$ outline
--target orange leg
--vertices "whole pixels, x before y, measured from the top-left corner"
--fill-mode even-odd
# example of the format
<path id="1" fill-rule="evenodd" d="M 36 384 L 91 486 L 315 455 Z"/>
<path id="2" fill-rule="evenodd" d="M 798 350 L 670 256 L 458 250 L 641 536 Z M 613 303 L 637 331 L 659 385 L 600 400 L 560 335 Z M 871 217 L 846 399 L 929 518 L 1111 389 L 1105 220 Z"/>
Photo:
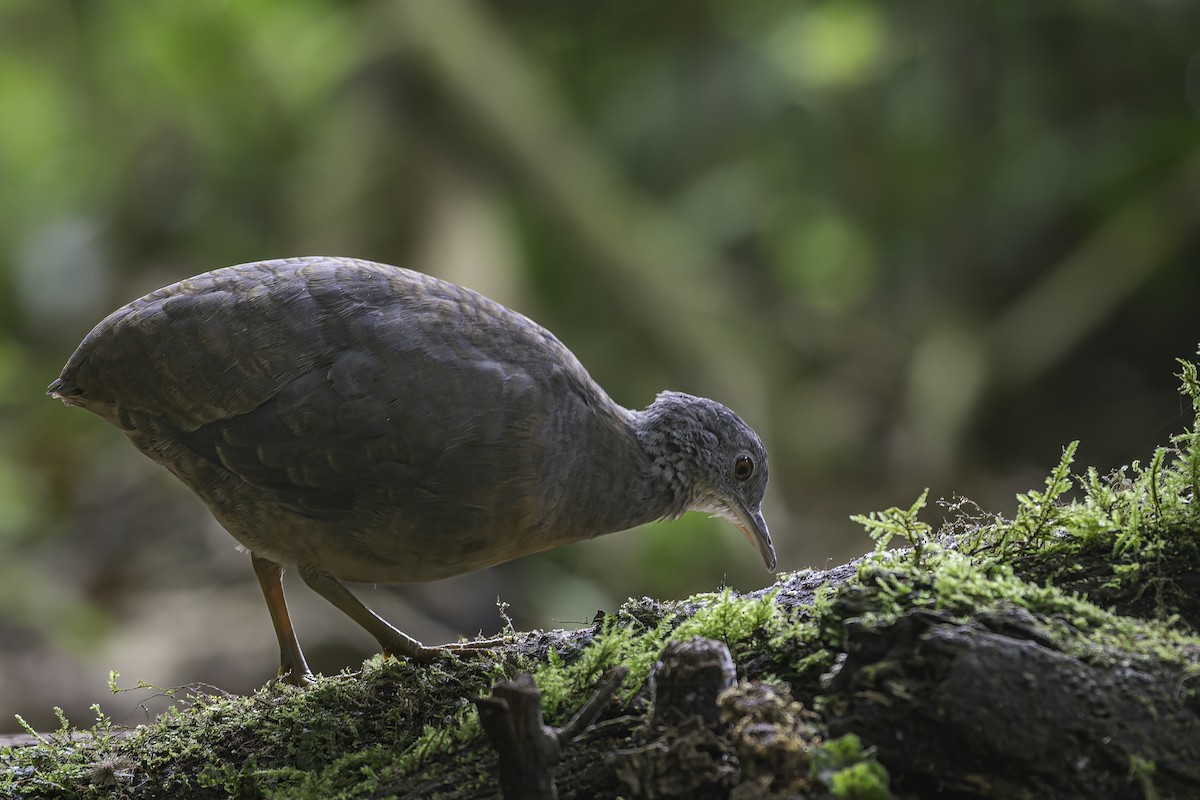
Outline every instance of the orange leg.
<path id="1" fill-rule="evenodd" d="M 428 647 L 394 627 L 368 608 L 333 576 L 312 566 L 302 565 L 298 569 L 302 578 L 311 588 L 330 602 L 371 634 L 379 643 L 385 655 L 402 655 L 419 662 L 427 662 L 450 653 L 460 653 L 479 652 L 499 643 L 501 639 L 490 639 Z"/>
<path id="2" fill-rule="evenodd" d="M 313 679 L 305 660 L 289 616 L 283 589 L 282 579 L 284 568 L 279 564 L 252 553 L 252 563 L 266 602 L 276 634 L 280 649 L 280 666 L 279 677 L 289 683 L 299 686 L 311 684 Z"/>

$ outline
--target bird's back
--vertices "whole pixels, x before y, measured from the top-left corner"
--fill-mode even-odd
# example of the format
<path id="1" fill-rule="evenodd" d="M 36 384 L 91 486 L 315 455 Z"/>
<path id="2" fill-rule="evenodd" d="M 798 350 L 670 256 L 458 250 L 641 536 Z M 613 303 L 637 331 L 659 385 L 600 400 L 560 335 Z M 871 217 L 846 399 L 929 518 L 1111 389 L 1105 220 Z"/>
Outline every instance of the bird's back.
<path id="1" fill-rule="evenodd" d="M 87 336 L 50 389 L 68 403 L 84 406 L 123 429 L 141 450 L 170 469 L 203 498 L 228 530 L 250 549 L 281 563 L 316 563 L 341 579 L 397 582 L 436 579 L 639 522 L 609 502 L 633 491 L 644 458 L 628 428 L 628 412 L 611 401 L 563 344 L 537 324 L 467 289 L 410 271 L 351 259 L 311 258 L 261 262 L 216 270 L 154 292 L 114 312 Z"/>

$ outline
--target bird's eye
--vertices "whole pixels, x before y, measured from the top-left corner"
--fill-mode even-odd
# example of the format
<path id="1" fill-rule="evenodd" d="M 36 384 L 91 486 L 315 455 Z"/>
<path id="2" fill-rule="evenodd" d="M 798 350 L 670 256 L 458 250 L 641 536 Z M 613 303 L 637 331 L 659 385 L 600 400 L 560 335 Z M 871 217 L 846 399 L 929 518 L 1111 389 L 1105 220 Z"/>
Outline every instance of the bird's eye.
<path id="1" fill-rule="evenodd" d="M 734 469 L 734 476 L 737 480 L 742 481 L 749 479 L 754 473 L 754 461 L 748 456 L 740 456 L 735 460 Z"/>

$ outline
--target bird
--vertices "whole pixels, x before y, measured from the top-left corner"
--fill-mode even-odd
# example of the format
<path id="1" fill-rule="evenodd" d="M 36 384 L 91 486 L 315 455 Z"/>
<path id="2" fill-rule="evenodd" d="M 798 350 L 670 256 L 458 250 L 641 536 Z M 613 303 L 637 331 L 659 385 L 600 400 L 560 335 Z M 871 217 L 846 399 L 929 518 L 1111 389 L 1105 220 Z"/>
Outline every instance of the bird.
<path id="1" fill-rule="evenodd" d="M 314 682 L 288 612 L 283 587 L 284 569 L 294 568 L 304 582 L 373 636 L 384 653 L 423 662 L 488 646 L 493 639 L 425 646 L 371 611 L 342 582 L 418 583 L 471 572 L 526 555 L 698 510 L 733 522 L 772 572 L 776 554 L 760 507 L 768 480 L 767 452 L 760 438 L 737 414 L 715 400 L 664 390 L 643 410 L 628 410 L 609 397 L 570 350 L 544 326 L 470 289 L 413 270 L 346 257 L 298 257 L 246 263 L 209 271 L 154 291 L 109 314 L 82 341 L 46 392 L 69 406 L 81 406 L 122 430 L 139 451 L 168 469 L 200 498 L 251 559 L 281 649 L 278 678 L 300 687 Z"/>

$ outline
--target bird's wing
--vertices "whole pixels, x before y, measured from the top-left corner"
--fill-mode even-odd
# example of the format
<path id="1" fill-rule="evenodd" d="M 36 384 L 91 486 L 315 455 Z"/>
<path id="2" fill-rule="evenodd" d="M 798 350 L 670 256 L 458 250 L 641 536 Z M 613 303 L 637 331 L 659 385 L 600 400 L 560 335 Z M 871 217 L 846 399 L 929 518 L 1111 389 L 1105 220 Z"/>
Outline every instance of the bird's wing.
<path id="1" fill-rule="evenodd" d="M 243 265 L 215 271 L 157 291 L 115 312 L 90 334 L 65 367 L 57 391 L 111 420 L 160 460 L 180 446 L 274 495 L 280 503 L 318 517 L 364 508 L 427 507 L 429 519 L 455 506 L 515 518 L 531 493 L 524 482 L 538 479 L 538 460 L 551 451 L 556 404 L 598 391 L 576 359 L 554 336 L 530 321 L 470 291 L 413 272 L 347 259 L 295 259 Z"/>
<path id="2" fill-rule="evenodd" d="M 199 455 L 221 465 L 242 480 L 272 494 L 281 505 L 311 516 L 334 516 L 372 506 L 382 509 L 402 506 L 418 517 L 422 505 L 438 506 L 437 500 L 452 492 L 459 505 L 491 506 L 479 496 L 495 489 L 496 474 L 521 474 L 521 462 L 531 463 L 539 446 L 537 418 L 524 380 L 504 380 L 477 362 L 456 362 L 451 370 L 419 364 L 412 354 L 399 360 L 353 349 L 295 379 L 253 411 L 174 433 L 174 438 Z M 506 462 L 504 471 L 493 469 L 498 462 Z"/>

